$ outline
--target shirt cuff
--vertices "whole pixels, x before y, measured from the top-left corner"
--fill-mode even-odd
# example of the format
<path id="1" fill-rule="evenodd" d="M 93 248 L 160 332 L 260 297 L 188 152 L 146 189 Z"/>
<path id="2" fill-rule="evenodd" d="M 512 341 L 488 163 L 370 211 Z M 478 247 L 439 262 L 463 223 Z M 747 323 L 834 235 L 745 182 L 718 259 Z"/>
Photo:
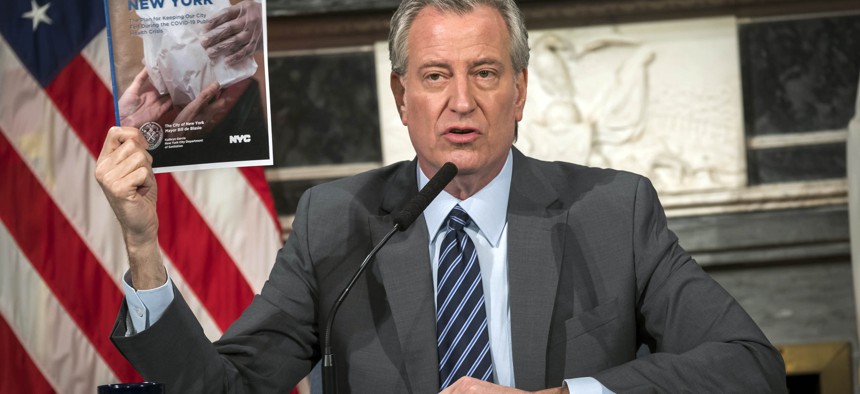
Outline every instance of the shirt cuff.
<path id="1" fill-rule="evenodd" d="M 128 314 L 131 324 L 127 324 L 126 336 L 130 336 L 142 332 L 160 319 L 174 298 L 172 282 L 170 278 L 169 272 L 165 269 L 167 276 L 166 282 L 162 285 L 156 288 L 147 290 L 135 290 L 131 285 L 131 277 L 129 272 L 126 272 L 123 279 L 123 288 L 126 302 L 128 309 Z"/>
<path id="2" fill-rule="evenodd" d="M 597 380 L 591 377 L 583 377 L 582 378 L 566 379 L 563 383 L 568 387 L 570 394 L 616 394 L 604 386 Z"/>

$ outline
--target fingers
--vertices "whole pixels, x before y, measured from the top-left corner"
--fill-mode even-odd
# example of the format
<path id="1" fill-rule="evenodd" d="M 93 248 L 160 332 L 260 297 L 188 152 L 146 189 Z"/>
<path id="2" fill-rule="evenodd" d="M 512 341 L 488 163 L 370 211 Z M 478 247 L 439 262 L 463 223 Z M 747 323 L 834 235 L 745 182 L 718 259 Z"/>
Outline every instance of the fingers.
<path id="1" fill-rule="evenodd" d="M 253 54 L 254 48 L 251 44 L 246 45 L 240 50 L 231 55 L 225 59 L 226 64 L 231 65 L 238 63 L 245 59 Z"/>
<path id="2" fill-rule="evenodd" d="M 252 34 L 246 31 L 242 31 L 237 34 L 222 42 L 208 49 L 207 52 L 211 57 L 215 57 L 223 55 L 230 55 L 228 59 L 235 57 L 239 53 L 243 52 L 243 48 L 247 46 L 252 38 Z"/>
<path id="3" fill-rule="evenodd" d="M 207 34 L 207 37 L 201 43 L 206 50 L 209 57 L 212 58 L 230 53 L 230 51 L 241 45 L 245 45 L 240 41 L 247 41 L 249 34 L 243 34 L 244 30 L 244 23 L 239 20 L 235 20 L 228 23 L 224 24 Z"/>
<path id="4" fill-rule="evenodd" d="M 126 177 L 131 184 L 136 186 L 135 192 L 142 197 L 147 195 L 155 187 L 156 183 L 154 172 L 152 171 L 151 164 L 151 158 L 146 166 L 140 166 L 129 173 Z"/>
<path id="5" fill-rule="evenodd" d="M 474 378 L 467 376 L 463 376 L 444 390 L 439 394 L 474 393 L 516 394 L 525 392 L 518 390 L 512 388 L 500 386 L 493 383 Z"/>
<path id="6" fill-rule="evenodd" d="M 201 92 L 199 96 L 194 99 L 189 105 L 196 104 L 194 105 L 202 106 L 212 101 L 219 95 L 220 91 L 220 85 L 217 81 L 213 81 Z"/>
<path id="7" fill-rule="evenodd" d="M 124 93 L 127 92 L 130 94 L 137 94 L 141 89 L 141 87 L 145 84 L 148 79 L 148 75 L 145 66 L 134 78 L 132 82 L 128 87 Z"/>
<path id="8" fill-rule="evenodd" d="M 114 127 L 109 131 L 108 137 L 96 165 L 96 178 L 110 199 L 115 198 L 134 198 L 136 194 L 145 194 L 154 184 L 154 178 L 150 180 L 152 172 L 152 157 L 145 149 L 146 143 L 137 129 L 126 127 Z"/>
<path id="9" fill-rule="evenodd" d="M 204 28 L 207 33 L 201 44 L 207 51 L 208 56 L 213 59 L 222 56 L 230 55 L 242 50 L 246 58 L 261 42 L 262 6 L 254 1 L 244 1 L 224 10 L 211 19 Z M 240 57 L 233 55 L 228 63 L 235 63 Z M 249 45 L 253 46 L 249 52 L 244 48 Z"/>
<path id="10" fill-rule="evenodd" d="M 153 105 L 155 109 L 155 113 L 152 119 L 158 119 L 171 108 L 173 104 L 170 96 L 167 95 L 163 96 L 159 96 L 155 99 L 155 103 Z"/>
<path id="11" fill-rule="evenodd" d="M 154 176 L 151 165 L 151 156 L 145 151 L 137 150 L 127 155 L 112 168 L 108 169 L 101 179 L 102 186 L 108 193 L 110 198 L 128 201 L 137 199 L 140 196 L 146 196 L 155 184 Z"/>
<path id="12" fill-rule="evenodd" d="M 244 41 L 244 47 L 243 45 L 239 51 L 231 51 L 234 53 L 225 59 L 228 66 L 239 62 L 250 56 L 257 50 L 258 42 L 262 42 L 255 36 L 255 32 L 250 32 L 246 31 L 241 34 L 236 36 L 238 41 Z M 243 34 L 246 36 L 239 38 Z"/>
<path id="13" fill-rule="evenodd" d="M 141 96 L 143 102 L 138 105 L 133 112 L 126 114 L 121 114 L 121 125 L 135 128 L 139 128 L 144 123 L 150 121 L 154 121 L 161 118 L 172 106 L 172 101 L 169 95 L 160 96 L 153 92 L 150 92 Z"/>
<path id="14" fill-rule="evenodd" d="M 241 9 L 241 5 L 237 4 L 230 7 L 226 8 L 219 12 L 208 21 L 204 26 L 204 31 L 210 31 L 215 28 L 228 21 L 235 19 L 240 15 Z"/>
<path id="15" fill-rule="evenodd" d="M 99 161 L 103 157 L 107 156 L 115 150 L 126 141 L 133 141 L 142 147 L 147 146 L 146 142 L 138 129 L 130 127 L 111 127 L 109 130 L 101 151 L 99 157 Z"/>
<path id="16" fill-rule="evenodd" d="M 155 187 L 155 178 L 151 166 L 151 161 L 144 157 L 149 155 L 145 152 L 141 152 L 129 156 L 124 160 L 118 166 L 108 170 L 105 174 L 101 176 L 100 184 L 112 205 L 114 201 L 128 201 L 137 199 L 139 197 L 144 197 Z"/>
<path id="17" fill-rule="evenodd" d="M 151 167 L 152 163 L 152 157 L 146 150 L 147 144 L 137 129 L 129 128 L 122 128 L 134 130 L 136 136 L 132 137 L 130 136 L 108 154 L 101 156 L 97 165 L 97 171 L 101 170 L 106 179 L 107 178 L 118 173 L 120 178 L 130 173 L 140 167 Z"/>
<path id="18" fill-rule="evenodd" d="M 132 144 L 124 144 L 114 152 L 112 159 L 115 166 L 113 172 L 119 174 L 119 177 L 123 177 L 134 172 L 140 168 L 152 167 L 152 156 L 146 150 L 139 146 Z M 144 181 L 142 178 L 133 184 L 136 186 L 142 186 Z"/>
<path id="19" fill-rule="evenodd" d="M 174 122 L 183 122 L 193 120 L 201 111 L 205 107 L 218 97 L 220 90 L 220 84 L 216 81 L 214 81 L 201 92 L 192 102 L 185 106 L 179 114 L 174 120 Z"/>
<path id="20" fill-rule="evenodd" d="M 147 85 L 148 80 L 148 76 L 145 66 L 134 78 L 132 82 L 122 93 L 117 103 L 121 117 L 124 118 L 135 111 L 139 105 L 141 92 L 144 91 L 143 86 Z"/>
<path id="21" fill-rule="evenodd" d="M 146 67 L 144 67 L 135 77 L 133 81 L 132 86 L 143 86 L 143 85 L 148 79 L 148 75 Z"/>

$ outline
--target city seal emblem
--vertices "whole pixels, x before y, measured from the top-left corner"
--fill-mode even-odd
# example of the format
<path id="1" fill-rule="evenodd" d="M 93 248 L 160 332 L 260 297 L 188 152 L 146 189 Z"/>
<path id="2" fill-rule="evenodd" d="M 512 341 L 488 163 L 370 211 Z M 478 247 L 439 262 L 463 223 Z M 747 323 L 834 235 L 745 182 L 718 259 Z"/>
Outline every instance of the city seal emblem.
<path id="1" fill-rule="evenodd" d="M 158 123 L 152 122 L 148 122 L 143 124 L 140 128 L 140 130 L 146 140 L 148 144 L 147 150 L 151 151 L 159 147 L 163 140 L 164 133 L 162 127 Z"/>

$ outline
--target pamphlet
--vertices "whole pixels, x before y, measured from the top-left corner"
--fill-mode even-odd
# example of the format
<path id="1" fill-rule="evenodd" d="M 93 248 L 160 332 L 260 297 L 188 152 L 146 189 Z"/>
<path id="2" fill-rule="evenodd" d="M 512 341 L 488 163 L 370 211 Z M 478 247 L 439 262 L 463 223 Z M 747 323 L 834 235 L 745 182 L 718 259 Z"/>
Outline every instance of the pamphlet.
<path id="1" fill-rule="evenodd" d="M 272 143 L 267 70 L 266 15 L 265 1 L 245 0 L 105 0 L 108 39 L 110 48 L 112 81 L 117 125 L 137 127 L 146 139 L 156 172 L 272 164 Z"/>

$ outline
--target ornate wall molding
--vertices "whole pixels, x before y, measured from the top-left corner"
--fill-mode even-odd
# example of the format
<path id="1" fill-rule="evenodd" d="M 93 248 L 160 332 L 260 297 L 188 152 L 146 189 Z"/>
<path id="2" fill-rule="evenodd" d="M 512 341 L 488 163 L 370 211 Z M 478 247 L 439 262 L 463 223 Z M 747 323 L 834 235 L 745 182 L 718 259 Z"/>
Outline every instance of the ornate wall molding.
<path id="1" fill-rule="evenodd" d="M 592 0 L 578 1 L 524 0 L 519 2 L 531 29 L 540 29 L 638 21 L 728 15 L 739 17 L 751 17 L 806 13 L 853 11 L 860 11 L 860 5 L 856 1 L 834 0 L 819 1 L 801 0 L 616 0 L 602 1 Z M 396 0 L 275 0 L 268 1 L 269 21 L 269 46 L 274 50 L 283 50 L 362 45 L 367 45 L 387 37 L 390 16 L 400 1 Z"/>

